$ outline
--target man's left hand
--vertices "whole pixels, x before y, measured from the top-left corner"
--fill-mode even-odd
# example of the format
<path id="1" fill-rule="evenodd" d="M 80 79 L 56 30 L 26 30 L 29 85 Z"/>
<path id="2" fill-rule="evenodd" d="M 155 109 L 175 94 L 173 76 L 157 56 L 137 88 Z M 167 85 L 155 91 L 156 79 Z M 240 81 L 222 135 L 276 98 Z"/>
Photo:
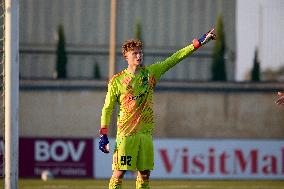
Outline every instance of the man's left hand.
<path id="1" fill-rule="evenodd" d="M 205 34 L 198 40 L 201 46 L 207 43 L 211 40 L 216 40 L 216 34 L 214 34 L 214 30 L 216 29 L 213 28 Z"/>

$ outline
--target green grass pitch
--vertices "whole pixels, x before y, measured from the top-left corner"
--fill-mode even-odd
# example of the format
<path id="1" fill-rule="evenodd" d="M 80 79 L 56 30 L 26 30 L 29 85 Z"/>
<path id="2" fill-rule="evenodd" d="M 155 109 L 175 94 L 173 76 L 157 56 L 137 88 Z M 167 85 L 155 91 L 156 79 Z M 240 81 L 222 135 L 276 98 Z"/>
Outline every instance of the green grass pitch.
<path id="1" fill-rule="evenodd" d="M 222 180 L 213 180 L 215 181 L 207 180 L 151 180 L 150 185 L 151 189 L 284 189 L 284 180 Z M 47 181 L 42 181 L 38 179 L 19 179 L 19 189 L 108 189 L 108 180 L 82 179 L 58 179 Z M 123 189 L 135 189 L 135 180 L 123 180 Z M 0 185 L 3 189 L 3 180 Z"/>

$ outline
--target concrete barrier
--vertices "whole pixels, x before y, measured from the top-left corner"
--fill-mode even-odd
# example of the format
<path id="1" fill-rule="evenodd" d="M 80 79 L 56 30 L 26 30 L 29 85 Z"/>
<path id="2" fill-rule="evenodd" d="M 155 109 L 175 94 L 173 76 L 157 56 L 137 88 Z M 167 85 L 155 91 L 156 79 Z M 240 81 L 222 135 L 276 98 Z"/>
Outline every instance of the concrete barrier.
<path id="1" fill-rule="evenodd" d="M 284 138 L 284 107 L 279 107 L 275 105 L 276 91 L 284 89 L 284 83 L 196 83 L 198 82 L 189 83 L 161 82 L 156 88 L 156 92 L 154 96 L 154 106 L 156 126 L 154 133 L 154 137 L 165 138 L 264 138 Z M 45 136 L 60 137 L 94 137 L 98 136 L 98 129 L 100 125 L 101 110 L 103 105 L 106 92 L 106 82 L 104 81 L 34 81 L 25 80 L 20 82 L 20 96 L 19 125 L 20 136 L 26 137 L 31 136 L 41 137 Z M 115 136 L 116 129 L 113 123 L 110 127 L 110 135 Z"/>

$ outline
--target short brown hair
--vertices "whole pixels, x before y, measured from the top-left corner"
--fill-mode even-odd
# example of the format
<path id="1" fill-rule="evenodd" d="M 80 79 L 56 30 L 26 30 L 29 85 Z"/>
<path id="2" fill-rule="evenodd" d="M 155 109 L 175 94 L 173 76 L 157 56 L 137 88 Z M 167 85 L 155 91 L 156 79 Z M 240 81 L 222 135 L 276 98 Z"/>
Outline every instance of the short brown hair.
<path id="1" fill-rule="evenodd" d="M 143 44 L 140 40 L 136 39 L 132 39 L 125 41 L 122 46 L 121 51 L 124 58 L 126 54 L 126 53 L 130 51 L 134 50 L 134 48 L 138 48 L 141 49 L 143 48 Z"/>

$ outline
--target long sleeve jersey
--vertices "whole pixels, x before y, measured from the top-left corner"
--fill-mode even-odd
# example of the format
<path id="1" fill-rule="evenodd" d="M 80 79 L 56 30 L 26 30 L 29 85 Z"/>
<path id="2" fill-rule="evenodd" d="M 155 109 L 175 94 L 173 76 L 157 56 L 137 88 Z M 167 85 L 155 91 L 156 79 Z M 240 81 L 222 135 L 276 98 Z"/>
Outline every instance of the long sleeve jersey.
<path id="1" fill-rule="evenodd" d="M 115 75 L 111 78 L 108 84 L 108 89 L 101 115 L 101 125 L 104 127 L 108 127 L 115 103 L 118 103 L 119 107 L 117 118 L 117 136 L 127 136 L 135 134 L 139 132 L 148 133 L 152 134 L 152 131 L 154 127 L 153 98 L 154 87 L 164 73 L 195 51 L 194 45 L 191 44 L 181 49 L 163 61 L 152 64 L 148 66 L 139 67 L 138 72 L 134 74 L 130 73 L 126 69 Z"/>

